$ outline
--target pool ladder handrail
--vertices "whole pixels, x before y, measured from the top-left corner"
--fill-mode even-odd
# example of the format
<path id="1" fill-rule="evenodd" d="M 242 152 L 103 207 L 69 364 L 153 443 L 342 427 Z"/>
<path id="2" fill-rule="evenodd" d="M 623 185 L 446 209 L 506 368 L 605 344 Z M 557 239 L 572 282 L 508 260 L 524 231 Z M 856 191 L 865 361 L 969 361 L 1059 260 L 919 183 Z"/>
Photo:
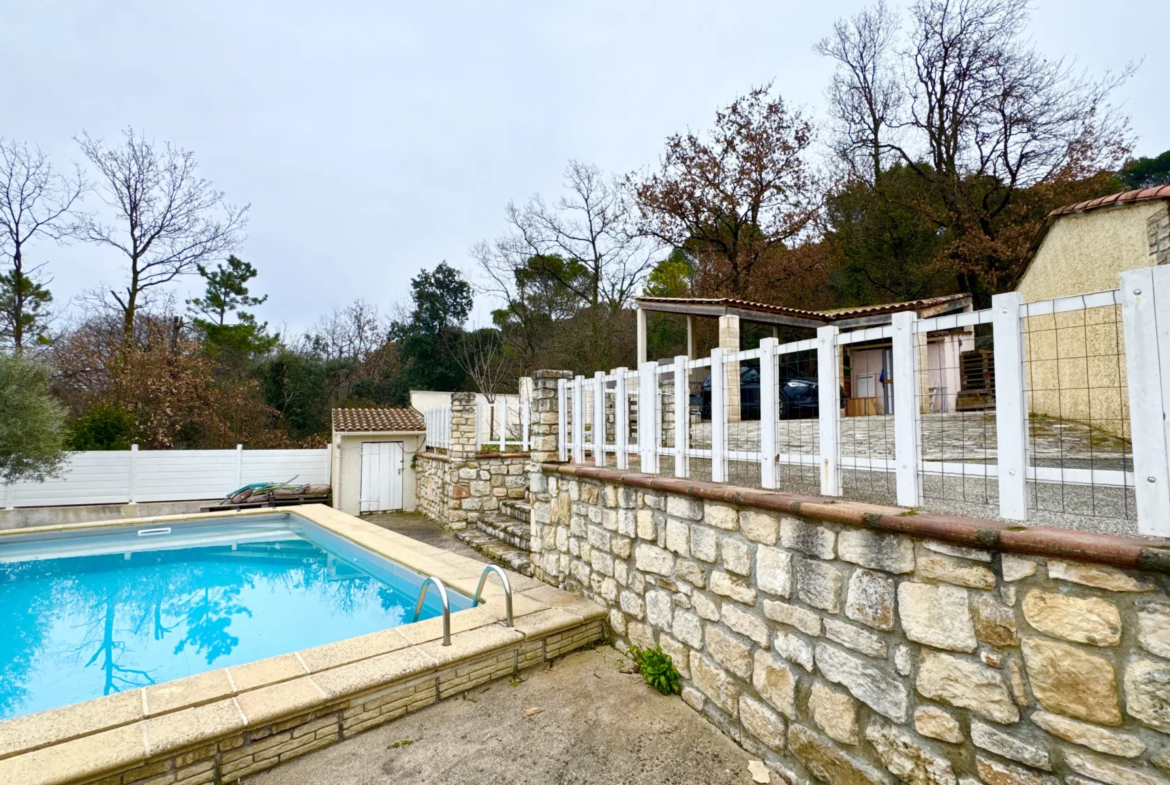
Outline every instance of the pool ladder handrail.
<path id="1" fill-rule="evenodd" d="M 485 584 L 487 577 L 494 571 L 500 578 L 505 593 L 507 627 L 514 627 L 513 616 L 512 589 L 511 591 L 510 583 L 504 570 L 495 564 L 486 566 L 481 575 L 473 600 L 473 607 L 477 607 L 480 601 L 480 596 Z"/>
<path id="2" fill-rule="evenodd" d="M 428 589 L 431 584 L 435 585 L 440 597 L 442 605 L 443 631 L 443 646 L 451 646 L 450 631 L 450 607 L 446 588 L 441 580 L 434 576 L 428 576 L 424 581 L 421 588 L 412 621 L 418 621 Z"/>

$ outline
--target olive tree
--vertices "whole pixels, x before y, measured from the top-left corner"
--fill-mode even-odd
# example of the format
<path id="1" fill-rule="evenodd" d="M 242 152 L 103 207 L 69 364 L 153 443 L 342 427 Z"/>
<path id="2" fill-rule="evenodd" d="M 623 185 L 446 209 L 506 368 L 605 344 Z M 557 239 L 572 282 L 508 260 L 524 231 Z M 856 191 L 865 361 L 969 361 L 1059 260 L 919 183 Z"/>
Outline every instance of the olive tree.
<path id="1" fill-rule="evenodd" d="M 0 353 L 0 410 L 4 413 L 0 420 L 0 483 L 7 484 L 22 480 L 38 481 L 59 474 L 64 459 L 65 409 L 50 396 L 50 370 L 46 364 L 20 355 Z"/>

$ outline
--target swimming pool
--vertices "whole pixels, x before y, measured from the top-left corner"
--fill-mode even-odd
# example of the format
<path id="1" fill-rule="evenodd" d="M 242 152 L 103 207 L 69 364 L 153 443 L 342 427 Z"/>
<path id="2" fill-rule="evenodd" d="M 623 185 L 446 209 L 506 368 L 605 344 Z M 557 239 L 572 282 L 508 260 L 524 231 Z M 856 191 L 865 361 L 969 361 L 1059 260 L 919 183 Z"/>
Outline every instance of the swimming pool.
<path id="1" fill-rule="evenodd" d="M 0 543 L 0 720 L 217 669 L 258 660 L 409 623 L 424 577 L 291 513 L 230 519 L 207 519 L 150 526 L 88 529 L 6 537 Z M 436 592 L 429 592 L 419 619 L 441 615 L 441 604 Z M 450 612 L 471 608 L 471 598 L 449 590 Z"/>

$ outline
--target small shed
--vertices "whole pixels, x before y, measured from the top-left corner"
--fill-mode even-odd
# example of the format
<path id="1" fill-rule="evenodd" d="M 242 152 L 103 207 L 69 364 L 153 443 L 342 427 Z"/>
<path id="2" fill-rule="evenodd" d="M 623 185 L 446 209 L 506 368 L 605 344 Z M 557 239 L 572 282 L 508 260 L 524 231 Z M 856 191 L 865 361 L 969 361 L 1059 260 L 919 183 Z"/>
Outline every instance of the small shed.
<path id="1" fill-rule="evenodd" d="M 426 429 L 423 417 L 415 408 L 340 408 L 332 410 L 333 478 L 333 507 L 352 515 L 388 511 L 412 511 L 416 508 L 415 479 L 412 456 L 423 449 Z"/>

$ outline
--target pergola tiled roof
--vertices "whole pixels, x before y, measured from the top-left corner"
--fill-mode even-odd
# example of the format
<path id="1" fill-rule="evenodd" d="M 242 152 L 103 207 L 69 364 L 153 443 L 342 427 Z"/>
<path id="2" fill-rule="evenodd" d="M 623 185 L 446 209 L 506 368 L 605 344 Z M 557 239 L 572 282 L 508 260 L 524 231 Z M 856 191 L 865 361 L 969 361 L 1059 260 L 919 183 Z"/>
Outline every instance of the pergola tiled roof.
<path id="1" fill-rule="evenodd" d="M 831 324 L 843 327 L 867 326 L 889 323 L 891 314 L 906 311 L 915 311 L 921 318 L 963 309 L 970 306 L 972 299 L 970 294 L 962 293 L 902 302 L 820 311 L 805 310 L 759 303 L 731 298 L 688 298 L 638 297 L 635 302 L 640 310 L 686 314 L 696 316 L 716 317 L 735 314 L 745 321 L 789 326 L 815 328 Z"/>
<path id="2" fill-rule="evenodd" d="M 332 410 L 333 430 L 339 432 L 426 432 L 426 426 L 423 417 L 416 409 L 409 408 L 378 407 L 380 408 L 336 408 Z"/>

